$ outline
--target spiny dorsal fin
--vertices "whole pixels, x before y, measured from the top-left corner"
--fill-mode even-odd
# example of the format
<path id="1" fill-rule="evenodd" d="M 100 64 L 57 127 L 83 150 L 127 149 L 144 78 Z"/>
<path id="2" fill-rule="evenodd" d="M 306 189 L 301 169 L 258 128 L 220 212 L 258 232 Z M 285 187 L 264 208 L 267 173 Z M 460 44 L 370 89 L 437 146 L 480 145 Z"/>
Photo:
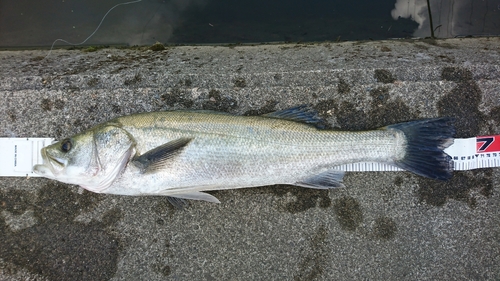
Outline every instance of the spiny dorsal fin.
<path id="1" fill-rule="evenodd" d="M 298 106 L 265 114 L 261 116 L 272 118 L 284 119 L 292 121 L 301 122 L 313 125 L 318 128 L 324 128 L 325 126 L 324 121 L 318 115 L 317 111 L 308 105 L 301 105 Z"/>
<path id="2" fill-rule="evenodd" d="M 169 160 L 182 151 L 182 150 L 193 138 L 180 138 L 175 140 L 174 140 L 157 147 L 139 156 L 132 160 L 132 163 L 141 170 L 142 173 L 147 173 L 156 171 L 162 169 Z"/>

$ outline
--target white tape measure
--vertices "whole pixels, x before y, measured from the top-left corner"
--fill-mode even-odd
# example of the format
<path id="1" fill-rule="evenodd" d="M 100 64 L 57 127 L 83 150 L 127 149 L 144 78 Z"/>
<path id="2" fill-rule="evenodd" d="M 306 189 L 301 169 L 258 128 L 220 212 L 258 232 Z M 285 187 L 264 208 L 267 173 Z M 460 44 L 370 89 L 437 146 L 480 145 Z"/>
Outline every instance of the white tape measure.
<path id="1" fill-rule="evenodd" d="M 33 171 L 33 166 L 43 162 L 40 152 L 42 148 L 49 145 L 54 142 L 54 138 L 0 138 L 0 176 L 9 177 L 39 177 Z M 480 168 L 500 167 L 500 135 L 493 135 L 491 136 L 484 136 L 462 139 L 454 139 L 454 143 L 444 151 L 451 156 L 454 162 L 454 170 L 470 170 Z M 362 162 L 337 166 L 336 168 L 340 170 L 357 172 L 364 171 L 401 171 L 403 170 L 392 165 L 370 162 Z"/>
<path id="2" fill-rule="evenodd" d="M 38 175 L 33 172 L 33 166 L 37 164 L 42 164 L 43 160 L 41 156 L 41 149 L 49 145 L 55 140 L 51 138 L 0 138 L 0 176 L 9 177 L 37 177 Z"/>

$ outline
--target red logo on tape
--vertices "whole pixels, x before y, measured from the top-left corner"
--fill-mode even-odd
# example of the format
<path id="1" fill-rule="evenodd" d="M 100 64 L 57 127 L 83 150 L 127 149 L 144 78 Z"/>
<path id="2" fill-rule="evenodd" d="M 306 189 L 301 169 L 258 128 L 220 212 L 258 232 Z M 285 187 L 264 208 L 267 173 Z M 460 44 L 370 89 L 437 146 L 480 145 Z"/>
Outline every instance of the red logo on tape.
<path id="1" fill-rule="evenodd" d="M 492 136 L 480 136 L 476 137 L 476 153 L 481 153 L 500 152 L 500 135 L 494 135 Z"/>

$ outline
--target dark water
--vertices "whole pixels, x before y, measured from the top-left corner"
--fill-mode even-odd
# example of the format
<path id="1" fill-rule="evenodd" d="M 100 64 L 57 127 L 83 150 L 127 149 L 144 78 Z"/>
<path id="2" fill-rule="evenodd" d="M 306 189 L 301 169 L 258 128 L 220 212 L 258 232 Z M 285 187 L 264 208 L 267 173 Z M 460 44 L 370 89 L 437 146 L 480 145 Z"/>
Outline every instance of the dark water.
<path id="1" fill-rule="evenodd" d="M 107 15 L 98 31 L 85 43 L 86 45 L 109 44 L 145 45 L 157 42 L 168 43 L 243 43 L 289 41 L 317 41 L 358 40 L 417 37 L 431 36 L 426 0 L 356 0 L 352 1 L 326 0 L 185 0 L 143 0 L 136 3 L 118 6 Z M 106 13 L 113 6 L 127 1 L 113 0 L 49 0 L 41 1 L 19 0 L 0 0 L 0 46 L 50 46 L 54 40 L 60 38 L 75 43 L 81 43 L 95 30 Z M 469 35 L 480 36 L 500 34 L 500 0 L 430 0 L 436 37 L 444 38 Z"/>

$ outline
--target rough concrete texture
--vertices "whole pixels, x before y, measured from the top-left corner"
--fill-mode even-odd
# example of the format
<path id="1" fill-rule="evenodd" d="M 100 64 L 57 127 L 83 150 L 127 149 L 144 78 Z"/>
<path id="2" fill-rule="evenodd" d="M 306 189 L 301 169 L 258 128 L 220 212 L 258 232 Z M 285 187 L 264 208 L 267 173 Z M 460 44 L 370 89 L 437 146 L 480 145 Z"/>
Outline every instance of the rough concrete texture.
<path id="1" fill-rule="evenodd" d="M 175 210 L 163 197 L 128 197 L 94 194 L 72 186 L 40 178 L 0 178 L 0 280 L 398 280 L 500 280 L 500 168 L 455 172 L 455 177 L 446 183 L 430 180 L 404 172 L 380 172 L 348 173 L 345 178 L 346 189 L 316 190 L 285 186 L 277 186 L 212 192 L 222 203 L 193 202 L 184 210 Z M 175 109 L 206 109 L 253 115 L 301 104 L 312 104 L 332 127 L 351 130 L 373 128 L 405 120 L 446 115 L 456 117 L 457 137 L 500 133 L 500 38 L 425 40 L 241 46 L 190 46 L 168 47 L 164 50 L 102 49 L 92 52 L 56 50 L 45 60 L 46 51 L 0 51 L 0 133 L 2 137 L 53 137 L 60 139 L 117 116 L 138 112 Z"/>

